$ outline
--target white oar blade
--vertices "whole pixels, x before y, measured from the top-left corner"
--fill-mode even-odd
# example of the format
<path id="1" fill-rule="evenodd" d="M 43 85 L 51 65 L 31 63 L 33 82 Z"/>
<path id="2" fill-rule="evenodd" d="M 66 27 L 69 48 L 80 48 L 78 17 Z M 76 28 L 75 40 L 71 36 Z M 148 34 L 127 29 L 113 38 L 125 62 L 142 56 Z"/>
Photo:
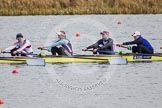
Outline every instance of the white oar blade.
<path id="1" fill-rule="evenodd" d="M 120 58 L 122 57 L 118 58 L 110 58 L 109 60 L 109 64 L 114 65 L 124 65 L 128 64 L 128 62 L 126 58 Z"/>
<path id="2" fill-rule="evenodd" d="M 34 59 L 26 60 L 26 64 L 29 66 L 45 66 L 45 64 L 46 64 L 44 59 L 40 58 L 36 59 Z"/>

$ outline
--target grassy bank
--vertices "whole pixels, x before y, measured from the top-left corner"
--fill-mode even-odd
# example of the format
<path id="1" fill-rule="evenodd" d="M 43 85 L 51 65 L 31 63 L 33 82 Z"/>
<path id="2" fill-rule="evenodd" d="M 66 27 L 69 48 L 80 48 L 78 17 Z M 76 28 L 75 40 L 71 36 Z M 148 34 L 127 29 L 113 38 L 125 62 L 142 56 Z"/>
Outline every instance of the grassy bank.
<path id="1" fill-rule="evenodd" d="M 0 0 L 0 15 L 54 15 L 64 15 L 71 14 L 69 15 L 78 14 L 158 14 L 162 13 L 162 0 L 117 0 Z"/>

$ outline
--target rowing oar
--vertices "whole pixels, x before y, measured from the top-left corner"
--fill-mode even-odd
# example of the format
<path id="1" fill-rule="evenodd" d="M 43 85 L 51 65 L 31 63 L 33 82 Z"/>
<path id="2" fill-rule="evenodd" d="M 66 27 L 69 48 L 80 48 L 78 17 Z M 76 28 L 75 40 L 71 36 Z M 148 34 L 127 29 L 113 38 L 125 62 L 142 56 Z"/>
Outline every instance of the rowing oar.
<path id="1" fill-rule="evenodd" d="M 124 51 L 115 52 L 113 51 L 105 51 L 99 50 L 96 52 L 102 53 L 106 53 L 110 55 L 117 55 L 115 54 L 120 55 L 124 55 L 128 54 Z M 93 52 L 93 50 L 86 50 L 89 51 Z"/>
<path id="2" fill-rule="evenodd" d="M 37 56 L 41 57 L 45 57 L 47 55 L 44 53 L 34 54 L 30 53 L 32 54 L 27 54 L 27 57 Z M 7 53 L 11 54 L 11 52 L 2 52 L 4 53 L 0 53 L 1 54 Z M 20 54 L 21 54 L 21 53 L 20 52 Z"/>
<path id="3" fill-rule="evenodd" d="M 123 46 L 117 46 L 120 47 L 125 48 L 129 50 L 132 50 L 132 47 L 130 46 L 125 46 L 121 45 Z"/>

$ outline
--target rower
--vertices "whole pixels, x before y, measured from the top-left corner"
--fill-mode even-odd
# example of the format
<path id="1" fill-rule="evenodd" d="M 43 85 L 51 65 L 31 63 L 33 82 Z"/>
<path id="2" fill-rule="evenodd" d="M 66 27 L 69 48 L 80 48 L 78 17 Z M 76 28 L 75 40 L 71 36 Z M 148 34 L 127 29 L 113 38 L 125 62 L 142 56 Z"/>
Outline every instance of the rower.
<path id="1" fill-rule="evenodd" d="M 23 35 L 20 33 L 19 32 L 16 36 L 17 42 L 14 43 L 13 46 L 11 46 L 1 51 L 1 53 L 6 53 L 4 52 L 10 51 L 12 57 L 13 56 L 30 56 L 34 53 L 33 52 L 32 46 L 29 40 L 23 38 Z"/>
<path id="2" fill-rule="evenodd" d="M 14 45 L 7 48 L 1 51 L 1 53 L 6 53 L 4 52 L 10 51 L 12 57 L 13 56 L 29 56 L 27 55 L 31 56 L 33 53 L 32 45 L 31 44 L 29 40 L 23 38 L 23 35 L 20 33 L 19 32 L 16 36 L 17 42 L 14 43 Z"/>
<path id="3" fill-rule="evenodd" d="M 58 35 L 58 39 L 60 40 L 55 41 L 49 45 L 44 46 L 40 46 L 37 48 L 42 50 L 45 49 L 49 49 L 47 50 L 51 51 L 52 55 L 59 55 L 63 56 L 61 55 L 68 56 L 72 56 L 73 52 L 72 50 L 72 46 L 70 42 L 66 37 L 66 33 L 63 31 L 59 31 L 61 32 L 55 33 Z"/>
<path id="4" fill-rule="evenodd" d="M 149 54 L 153 54 L 154 50 L 150 43 L 147 41 L 149 40 L 147 40 L 142 37 L 140 32 L 138 31 L 134 32 L 131 36 L 133 36 L 134 40 L 135 41 L 125 42 L 121 44 L 117 44 L 115 45 L 121 47 L 123 45 L 130 45 L 135 44 L 138 46 L 133 46 L 132 49 L 132 53 L 140 53 Z"/>
<path id="5" fill-rule="evenodd" d="M 102 36 L 102 39 L 99 40 L 95 43 L 87 47 L 82 49 L 82 51 L 89 51 L 87 50 L 93 48 L 93 54 L 97 54 L 98 51 L 100 55 L 101 54 L 114 55 L 115 54 L 113 50 L 113 41 L 109 36 L 109 32 L 107 31 L 103 31 L 99 34 Z"/>

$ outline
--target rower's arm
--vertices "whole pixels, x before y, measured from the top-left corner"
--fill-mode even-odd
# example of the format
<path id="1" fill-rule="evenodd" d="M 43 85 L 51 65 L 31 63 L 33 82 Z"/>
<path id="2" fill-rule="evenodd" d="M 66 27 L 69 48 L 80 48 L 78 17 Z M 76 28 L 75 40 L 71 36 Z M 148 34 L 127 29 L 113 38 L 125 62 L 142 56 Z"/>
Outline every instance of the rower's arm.
<path id="1" fill-rule="evenodd" d="M 66 45 L 68 42 L 68 40 L 63 39 L 58 41 L 57 41 L 49 45 L 45 46 L 45 48 L 53 47 L 61 45 Z"/>
<path id="2" fill-rule="evenodd" d="M 7 48 L 3 50 L 5 51 L 9 51 L 15 48 L 17 46 L 15 45 L 11 46 Z"/>
<path id="3" fill-rule="evenodd" d="M 101 40 L 97 41 L 96 43 L 89 46 L 88 45 L 87 49 L 95 48 L 96 50 L 99 44 L 99 41 Z"/>
<path id="4" fill-rule="evenodd" d="M 113 40 L 111 38 L 108 43 L 99 48 L 99 50 L 105 49 L 109 47 L 112 47 L 113 45 Z"/>
<path id="5" fill-rule="evenodd" d="M 143 41 L 141 40 L 133 40 L 135 41 L 125 42 L 124 41 L 123 45 L 127 45 L 138 44 L 143 44 Z"/>
<path id="6" fill-rule="evenodd" d="M 15 51 L 19 52 L 23 50 L 29 45 L 30 45 L 30 42 L 27 40 L 26 40 L 24 45 L 22 46 L 17 50 Z"/>

